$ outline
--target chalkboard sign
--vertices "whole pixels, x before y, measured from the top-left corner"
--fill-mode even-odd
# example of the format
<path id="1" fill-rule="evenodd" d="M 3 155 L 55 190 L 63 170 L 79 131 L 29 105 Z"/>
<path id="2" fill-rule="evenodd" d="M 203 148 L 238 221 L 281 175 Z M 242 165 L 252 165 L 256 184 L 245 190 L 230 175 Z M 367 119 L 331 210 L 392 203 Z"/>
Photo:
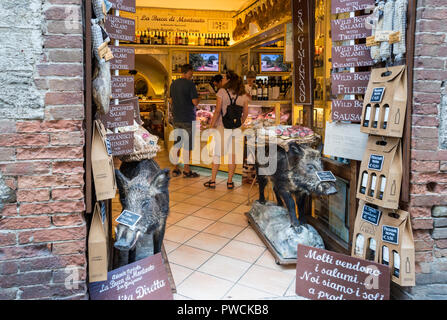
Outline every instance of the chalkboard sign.
<path id="1" fill-rule="evenodd" d="M 379 210 L 369 206 L 365 204 L 363 207 L 361 218 L 365 221 L 366 221 L 373 224 L 377 226 L 379 222 L 382 212 Z"/>
<path id="2" fill-rule="evenodd" d="M 390 272 L 388 266 L 326 250 L 302 245 L 298 244 L 297 255 L 296 294 L 314 300 L 388 300 L 390 288 Z"/>
<path id="3" fill-rule="evenodd" d="M 378 88 L 374 88 L 372 93 L 370 102 L 375 103 L 381 103 L 385 91 L 385 87 L 376 87 Z"/>
<path id="4" fill-rule="evenodd" d="M 89 291 L 91 300 L 173 300 L 171 289 L 168 279 L 168 276 L 160 253 L 154 255 L 116 269 L 108 273 L 106 281 L 89 283 Z"/>
<path id="5" fill-rule="evenodd" d="M 377 171 L 381 171 L 383 166 L 384 158 L 384 156 L 383 155 L 379 155 L 371 154 L 369 160 L 368 165 L 368 169 Z"/>
<path id="6" fill-rule="evenodd" d="M 382 241 L 388 242 L 393 244 L 398 245 L 399 234 L 399 230 L 398 228 L 384 225 L 383 227 L 382 225 Z"/>
<path id="7" fill-rule="evenodd" d="M 124 210 L 116 219 L 115 221 L 119 223 L 127 226 L 133 228 L 141 218 L 142 216 L 136 213 L 126 210 Z"/>
<path id="8" fill-rule="evenodd" d="M 333 175 L 331 171 L 318 171 L 320 172 L 316 172 L 316 174 L 318 178 L 321 182 L 332 181 L 336 181 L 336 177 Z"/>

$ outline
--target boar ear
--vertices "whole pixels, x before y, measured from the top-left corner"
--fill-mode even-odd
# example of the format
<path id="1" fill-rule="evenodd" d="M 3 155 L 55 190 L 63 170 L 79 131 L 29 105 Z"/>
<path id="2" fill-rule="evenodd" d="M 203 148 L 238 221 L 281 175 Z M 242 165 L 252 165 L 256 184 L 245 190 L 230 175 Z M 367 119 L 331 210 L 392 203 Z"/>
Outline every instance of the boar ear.
<path id="1" fill-rule="evenodd" d="M 123 191 L 128 189 L 130 182 L 118 169 L 115 169 L 115 173 L 116 177 L 117 185 L 119 189 L 119 190 L 123 190 Z"/>
<path id="2" fill-rule="evenodd" d="M 152 179 L 150 183 L 151 193 L 156 194 L 167 192 L 169 192 L 168 191 L 170 176 L 168 168 L 163 170 L 160 170 Z"/>
<path id="3" fill-rule="evenodd" d="M 303 153 L 302 147 L 295 143 L 293 143 L 289 145 L 289 151 L 287 152 L 288 170 L 292 170 L 295 167 L 298 160 L 302 155 Z"/>

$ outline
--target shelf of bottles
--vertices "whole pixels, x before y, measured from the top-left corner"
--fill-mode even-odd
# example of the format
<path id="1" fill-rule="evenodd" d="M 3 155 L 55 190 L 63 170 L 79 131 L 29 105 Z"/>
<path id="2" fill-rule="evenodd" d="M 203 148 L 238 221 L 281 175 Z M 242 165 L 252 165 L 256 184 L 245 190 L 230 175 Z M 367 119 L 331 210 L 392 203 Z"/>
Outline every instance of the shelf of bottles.
<path id="1" fill-rule="evenodd" d="M 255 83 L 251 88 L 250 94 L 253 101 L 270 101 L 289 100 L 291 99 L 292 81 L 291 77 L 284 78 L 277 76 L 272 76 L 270 77 L 262 77 L 262 79 L 257 79 Z"/>
<path id="2" fill-rule="evenodd" d="M 179 32 L 175 32 L 160 30 L 148 30 L 136 31 L 135 38 L 136 39 L 134 43 L 139 44 L 173 46 L 189 46 L 212 47 L 230 47 L 230 33 L 201 33 Z"/>

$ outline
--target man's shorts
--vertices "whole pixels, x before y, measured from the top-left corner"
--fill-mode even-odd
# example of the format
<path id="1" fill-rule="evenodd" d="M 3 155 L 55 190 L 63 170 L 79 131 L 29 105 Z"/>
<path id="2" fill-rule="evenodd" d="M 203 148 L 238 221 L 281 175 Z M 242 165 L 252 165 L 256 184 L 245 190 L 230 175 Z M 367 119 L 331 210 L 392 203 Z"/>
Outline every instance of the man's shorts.
<path id="1" fill-rule="evenodd" d="M 179 135 L 183 135 L 181 137 L 179 136 L 173 145 L 177 148 L 183 148 L 188 150 L 191 151 L 193 150 L 193 140 L 192 127 L 192 123 L 190 122 L 175 122 L 174 125 L 174 129 L 183 129 L 182 132 L 179 132 Z"/>

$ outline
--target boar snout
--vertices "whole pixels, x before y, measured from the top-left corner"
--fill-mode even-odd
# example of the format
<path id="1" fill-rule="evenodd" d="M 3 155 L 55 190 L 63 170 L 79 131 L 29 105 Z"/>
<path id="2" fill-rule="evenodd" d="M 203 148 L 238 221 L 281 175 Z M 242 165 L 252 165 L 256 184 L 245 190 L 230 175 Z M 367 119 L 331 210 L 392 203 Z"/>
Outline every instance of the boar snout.
<path id="1" fill-rule="evenodd" d="M 117 239 L 114 244 L 114 247 L 119 250 L 123 250 L 124 251 L 133 249 L 140 235 L 140 231 L 133 231 L 126 227 L 124 227 L 125 229 L 124 231 L 120 230 L 118 230 L 117 235 Z"/>
<path id="2" fill-rule="evenodd" d="M 332 195 L 337 193 L 338 192 L 336 188 L 335 189 L 335 184 L 331 182 L 323 182 L 318 185 L 317 190 L 318 194 L 323 195 Z"/>

